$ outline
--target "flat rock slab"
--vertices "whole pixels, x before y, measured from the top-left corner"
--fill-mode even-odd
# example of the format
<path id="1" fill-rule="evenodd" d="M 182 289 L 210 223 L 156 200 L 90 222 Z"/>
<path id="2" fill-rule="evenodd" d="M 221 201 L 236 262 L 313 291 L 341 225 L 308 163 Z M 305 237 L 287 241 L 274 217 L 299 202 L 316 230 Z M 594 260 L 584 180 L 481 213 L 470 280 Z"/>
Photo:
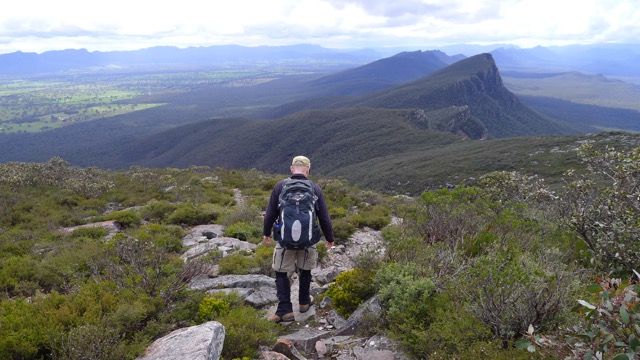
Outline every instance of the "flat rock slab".
<path id="1" fill-rule="evenodd" d="M 331 332 L 327 331 L 323 331 L 312 328 L 303 328 L 294 333 L 287 335 L 283 336 L 282 338 L 289 340 L 294 344 L 296 348 L 308 354 L 315 352 L 315 345 L 317 341 L 327 338 L 331 336 Z"/>
<path id="2" fill-rule="evenodd" d="M 188 247 L 194 246 L 202 242 L 205 242 L 209 239 L 203 233 L 211 232 L 217 235 L 217 237 L 222 237 L 224 233 L 224 226 L 216 224 L 209 224 L 207 225 L 199 225 L 192 228 L 187 235 L 184 236 L 182 240 L 183 246 Z"/>
<path id="3" fill-rule="evenodd" d="M 275 278 L 272 278 L 265 275 L 224 275 L 213 278 L 209 278 L 199 277 L 194 279 L 190 282 L 189 287 L 192 290 L 202 290 L 204 291 L 214 289 L 237 288 L 252 288 L 254 289 L 264 287 L 270 287 L 275 288 Z"/>
<path id="4" fill-rule="evenodd" d="M 258 308 L 261 307 L 272 304 L 277 302 L 278 300 L 275 288 L 263 286 L 256 289 L 252 288 L 236 288 L 214 289 L 206 291 L 211 294 L 216 293 L 222 293 L 229 294 L 233 292 L 237 293 L 242 299 L 250 305 Z"/>
<path id="5" fill-rule="evenodd" d="M 69 227 L 59 229 L 60 232 L 67 234 L 73 233 L 75 230 L 85 228 L 104 228 L 108 232 L 105 238 L 107 240 L 111 239 L 117 232 L 121 230 L 120 225 L 115 221 L 101 221 L 103 222 L 98 222 Z"/>
<path id="6" fill-rule="evenodd" d="M 190 260 L 206 254 L 214 250 L 221 250 L 223 257 L 228 255 L 232 251 L 238 250 L 253 251 L 256 249 L 257 245 L 234 238 L 226 237 L 220 237 L 209 239 L 205 237 L 203 241 L 197 244 L 192 246 L 181 255 L 184 260 Z"/>
<path id="7" fill-rule="evenodd" d="M 143 357 L 137 359 L 141 360 L 218 360 L 222 351 L 225 335 L 225 330 L 222 324 L 212 321 L 200 325 L 176 330 L 152 343 L 146 351 Z"/>

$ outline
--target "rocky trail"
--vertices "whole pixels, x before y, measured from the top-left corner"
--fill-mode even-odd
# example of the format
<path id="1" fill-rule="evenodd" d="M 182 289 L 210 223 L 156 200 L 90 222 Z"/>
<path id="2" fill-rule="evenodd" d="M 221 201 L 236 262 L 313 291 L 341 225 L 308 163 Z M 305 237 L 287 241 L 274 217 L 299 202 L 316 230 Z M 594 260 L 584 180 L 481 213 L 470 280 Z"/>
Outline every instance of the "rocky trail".
<path id="1" fill-rule="evenodd" d="M 347 319 L 342 318 L 330 305 L 330 299 L 318 300 L 340 273 L 353 268 L 357 258 L 363 254 L 374 256 L 383 256 L 385 251 L 381 232 L 366 228 L 355 232 L 344 245 L 335 246 L 312 272 L 311 294 L 315 298 L 314 305 L 306 313 L 300 313 L 298 303 L 298 277 L 293 273 L 291 290 L 295 321 L 283 325 L 287 334 L 281 337 L 273 348 L 260 348 L 260 359 L 298 359 L 380 360 L 407 359 L 394 342 L 383 336 L 358 336 L 363 332 L 361 327 L 366 326 L 364 319 L 371 316 L 378 317 L 382 310 L 376 297 L 364 303 Z M 225 329 L 219 322 L 212 321 L 199 325 L 176 330 L 157 340 L 149 346 L 141 359 L 145 360 L 160 359 L 166 360 L 219 359 L 224 342 Z M 207 265 L 200 274 L 191 280 L 188 286 L 191 290 L 213 293 L 222 292 L 226 293 L 235 292 L 248 304 L 269 314 L 275 312 L 277 305 L 275 278 L 262 274 L 232 275 L 219 275 L 218 265 Z M 208 224 L 190 227 L 182 240 L 184 250 L 181 256 L 185 262 L 194 261 L 215 251 L 222 257 L 241 251 L 247 254 L 254 252 L 258 245 L 238 239 L 224 236 L 224 226 L 219 224 Z M 108 221 L 59 230 L 69 233 L 80 227 L 102 227 L 107 229 L 110 238 L 121 229 L 116 222 Z M 233 190 L 237 208 L 246 207 L 246 199 L 238 188 Z"/>

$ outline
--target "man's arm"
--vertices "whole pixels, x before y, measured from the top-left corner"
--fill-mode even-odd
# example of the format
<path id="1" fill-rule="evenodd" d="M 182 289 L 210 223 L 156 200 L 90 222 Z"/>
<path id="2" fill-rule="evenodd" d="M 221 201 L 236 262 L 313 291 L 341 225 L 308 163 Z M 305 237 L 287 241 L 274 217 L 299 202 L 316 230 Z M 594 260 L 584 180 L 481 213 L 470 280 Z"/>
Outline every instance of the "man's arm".
<path id="1" fill-rule="evenodd" d="M 317 215 L 323 233 L 330 247 L 333 246 L 334 238 L 333 230 L 331 221 L 326 203 L 324 197 L 323 193 L 320 187 L 316 185 L 314 190 L 318 199 L 317 203 L 318 207 L 318 211 Z"/>
<path id="2" fill-rule="evenodd" d="M 281 191 L 282 187 L 282 182 L 278 182 L 274 187 L 269 200 L 265 213 L 263 225 L 263 239 L 270 238 L 273 225 L 278 216 L 278 209 L 279 195 Z"/>

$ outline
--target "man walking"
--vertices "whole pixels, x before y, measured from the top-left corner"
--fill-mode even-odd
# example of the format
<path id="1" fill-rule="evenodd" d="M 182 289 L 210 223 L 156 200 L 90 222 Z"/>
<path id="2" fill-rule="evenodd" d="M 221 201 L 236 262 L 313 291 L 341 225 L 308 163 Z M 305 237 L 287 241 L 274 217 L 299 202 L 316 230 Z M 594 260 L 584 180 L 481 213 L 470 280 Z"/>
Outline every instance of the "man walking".
<path id="1" fill-rule="evenodd" d="M 269 320 L 276 322 L 293 321 L 294 317 L 293 309 L 290 297 L 290 286 L 288 273 L 299 272 L 299 308 L 302 313 L 308 311 L 311 305 L 310 289 L 311 277 L 311 271 L 316 265 L 318 256 L 316 245 L 320 238 L 320 232 L 318 228 L 318 222 L 327 241 L 329 249 L 333 247 L 333 232 L 330 218 L 321 188 L 316 184 L 308 180 L 310 168 L 310 160 L 304 156 L 295 156 L 290 167 L 291 177 L 278 182 L 273 190 L 265 213 L 263 231 L 263 243 L 268 246 L 272 241 L 272 228 L 277 242 L 274 252 L 272 267 L 276 273 L 276 284 L 279 303 L 275 314 L 269 316 Z"/>

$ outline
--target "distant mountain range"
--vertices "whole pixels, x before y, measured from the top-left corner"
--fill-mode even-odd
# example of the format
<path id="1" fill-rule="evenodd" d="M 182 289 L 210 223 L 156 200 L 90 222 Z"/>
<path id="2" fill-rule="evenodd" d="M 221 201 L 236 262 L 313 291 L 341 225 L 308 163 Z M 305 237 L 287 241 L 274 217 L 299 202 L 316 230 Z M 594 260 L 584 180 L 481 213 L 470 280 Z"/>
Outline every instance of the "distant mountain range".
<path id="1" fill-rule="evenodd" d="M 51 51 L 40 54 L 19 52 L 0 55 L 0 75 L 28 75 L 74 71 L 85 71 L 171 69 L 213 68 L 220 67 L 234 67 L 251 65 L 262 66 L 279 64 L 312 66 L 342 65 L 362 64 L 380 58 L 382 53 L 373 50 L 365 49 L 330 49 L 312 45 L 270 46 L 249 47 L 234 45 L 182 48 L 172 47 L 154 47 L 135 51 L 90 52 L 84 49 Z"/>
<path id="2" fill-rule="evenodd" d="M 254 96 L 274 90 L 274 99 L 302 99 L 275 107 L 270 120 L 239 118 L 217 119 L 177 126 L 171 120 L 185 115 L 183 108 L 166 106 L 34 134 L 0 135 L 0 161 L 19 160 L 46 160 L 49 156 L 60 155 L 76 164 L 118 168 L 136 164 L 150 166 L 179 166 L 202 165 L 233 167 L 252 167 L 286 173 L 286 164 L 292 155 L 303 153 L 314 158 L 314 169 L 325 174 L 337 174 L 370 184 L 382 178 L 386 184 L 394 184 L 393 168 L 399 167 L 410 173 L 415 186 L 431 186 L 433 179 L 423 178 L 425 170 L 413 170 L 414 160 L 436 164 L 435 157 L 445 157 L 451 161 L 457 156 L 467 158 L 466 167 L 478 162 L 477 171 L 508 168 L 514 161 L 498 161 L 501 156 L 509 156 L 509 148 L 518 147 L 518 163 L 526 162 L 529 147 L 519 147 L 519 143 L 555 144 L 554 140 L 520 140 L 498 141 L 493 139 L 518 136 L 561 135 L 592 131 L 596 128 L 573 117 L 555 116 L 574 110 L 588 112 L 591 108 L 571 108 L 572 104 L 543 102 L 538 98 L 528 98 L 526 103 L 539 107 L 544 114 L 531 109 L 505 87 L 493 55 L 485 53 L 470 57 L 452 56 L 436 51 L 402 53 L 335 74 L 298 81 L 291 87 L 284 86 L 287 80 L 274 85 L 267 83 L 245 89 L 217 89 L 233 96 Z M 209 92 L 198 93 L 198 101 L 213 102 L 213 97 Z M 491 143 L 503 147 L 505 155 L 494 154 Z M 591 119 L 597 128 L 616 127 L 601 123 Z M 492 162 L 483 161 L 483 152 L 491 153 Z M 370 172 L 374 167 L 382 172 Z M 633 125 L 630 116 L 627 125 Z"/>
<path id="3" fill-rule="evenodd" d="M 504 71 L 550 72 L 567 71 L 578 71 L 593 74 L 603 74 L 613 76 L 619 76 L 640 77 L 640 44 L 596 44 L 594 45 L 574 45 L 551 47 L 537 47 L 524 49 L 515 47 L 502 47 L 491 51 L 499 68 Z"/>

